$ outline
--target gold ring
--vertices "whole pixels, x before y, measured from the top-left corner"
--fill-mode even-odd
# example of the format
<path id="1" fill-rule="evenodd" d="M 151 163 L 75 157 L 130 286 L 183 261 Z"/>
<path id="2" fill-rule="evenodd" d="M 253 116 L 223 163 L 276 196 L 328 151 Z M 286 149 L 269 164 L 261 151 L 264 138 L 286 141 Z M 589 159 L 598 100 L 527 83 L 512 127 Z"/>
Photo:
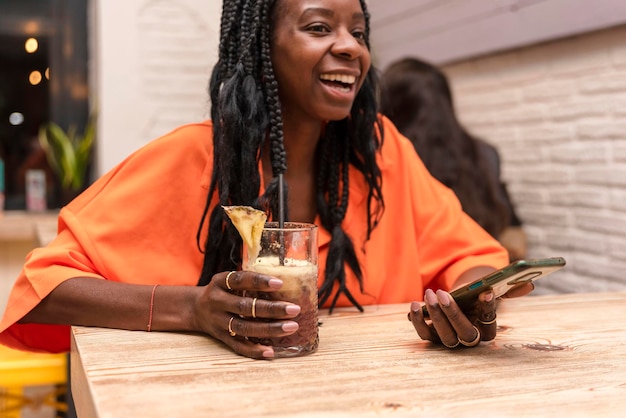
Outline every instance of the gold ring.
<path id="1" fill-rule="evenodd" d="M 451 349 L 455 348 L 459 345 L 460 341 L 459 339 L 454 345 L 449 345 L 445 344 L 442 340 L 442 344 L 447 348 Z"/>
<path id="2" fill-rule="evenodd" d="M 478 322 L 483 325 L 490 325 L 496 323 L 496 318 L 492 319 L 494 320 L 488 321 L 483 321 L 479 319 L 477 319 L 477 323 Z"/>
<path id="3" fill-rule="evenodd" d="M 230 276 L 236 272 L 234 271 L 232 271 L 228 273 L 225 280 L 226 288 L 227 286 L 228 290 L 233 290 L 229 283 Z"/>
<path id="4" fill-rule="evenodd" d="M 469 347 L 473 347 L 477 345 L 480 341 L 481 336 L 480 332 L 476 326 L 472 326 L 476 331 L 476 336 L 474 340 L 469 342 L 467 342 L 459 338 L 458 337 L 458 342 L 465 346 Z"/>
<path id="5" fill-rule="evenodd" d="M 231 317 L 228 324 L 228 331 L 231 337 L 235 337 L 237 335 L 235 331 L 233 331 L 232 326 L 232 324 L 234 317 Z"/>
<path id="6" fill-rule="evenodd" d="M 256 306 L 257 298 L 255 297 L 252 302 L 252 308 L 251 312 L 252 314 L 252 318 L 256 318 Z"/>

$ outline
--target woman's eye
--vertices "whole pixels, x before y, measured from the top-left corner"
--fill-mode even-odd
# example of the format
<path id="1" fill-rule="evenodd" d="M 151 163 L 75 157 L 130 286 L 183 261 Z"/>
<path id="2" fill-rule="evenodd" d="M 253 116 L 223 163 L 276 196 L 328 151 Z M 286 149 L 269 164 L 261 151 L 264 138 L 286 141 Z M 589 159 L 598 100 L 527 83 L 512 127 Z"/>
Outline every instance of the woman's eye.
<path id="1" fill-rule="evenodd" d="M 328 30 L 325 25 L 319 24 L 315 24 L 308 27 L 308 30 L 312 32 L 318 32 L 322 33 L 324 32 L 328 32 Z"/>
<path id="2" fill-rule="evenodd" d="M 354 37 L 359 40 L 365 40 L 366 38 L 365 32 L 361 31 L 354 31 L 353 34 Z"/>

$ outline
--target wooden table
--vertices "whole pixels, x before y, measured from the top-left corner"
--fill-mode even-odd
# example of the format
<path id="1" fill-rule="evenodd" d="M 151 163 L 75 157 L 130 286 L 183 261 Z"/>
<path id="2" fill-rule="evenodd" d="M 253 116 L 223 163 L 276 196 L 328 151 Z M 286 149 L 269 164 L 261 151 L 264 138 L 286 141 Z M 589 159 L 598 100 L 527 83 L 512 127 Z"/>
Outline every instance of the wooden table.
<path id="1" fill-rule="evenodd" d="M 362 314 L 349 309 L 321 316 L 320 347 L 317 353 L 305 357 L 267 361 L 243 358 L 206 336 L 171 333 L 150 333 L 79 327 L 73 327 L 72 364 L 72 387 L 78 417 L 361 417 L 438 415 L 443 416 L 622 416 L 626 411 L 626 293 L 529 296 L 502 302 L 498 312 L 499 334 L 495 340 L 473 349 L 446 350 L 419 340 L 406 316 L 408 304 L 371 306 Z"/>

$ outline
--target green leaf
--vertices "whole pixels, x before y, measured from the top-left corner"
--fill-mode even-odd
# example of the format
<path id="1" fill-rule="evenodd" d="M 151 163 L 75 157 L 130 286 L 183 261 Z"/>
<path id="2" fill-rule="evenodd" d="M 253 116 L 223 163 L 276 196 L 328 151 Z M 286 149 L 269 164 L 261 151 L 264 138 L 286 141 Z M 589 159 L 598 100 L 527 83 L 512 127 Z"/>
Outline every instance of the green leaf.
<path id="1" fill-rule="evenodd" d="M 46 155 L 47 160 L 49 164 L 54 171 L 58 173 L 61 170 L 57 162 L 57 157 L 55 156 L 55 152 L 49 142 L 47 138 L 47 126 L 42 126 L 39 130 L 39 142 Z"/>
<path id="2" fill-rule="evenodd" d="M 46 154 L 49 164 L 58 175 L 63 188 L 78 191 L 84 184 L 88 165 L 90 161 L 92 148 L 95 140 L 96 130 L 95 117 L 91 116 L 88 122 L 83 135 L 77 134 L 76 126 L 71 126 L 66 133 L 62 128 L 55 123 L 51 122 L 41 128 L 39 132 L 39 141 Z"/>

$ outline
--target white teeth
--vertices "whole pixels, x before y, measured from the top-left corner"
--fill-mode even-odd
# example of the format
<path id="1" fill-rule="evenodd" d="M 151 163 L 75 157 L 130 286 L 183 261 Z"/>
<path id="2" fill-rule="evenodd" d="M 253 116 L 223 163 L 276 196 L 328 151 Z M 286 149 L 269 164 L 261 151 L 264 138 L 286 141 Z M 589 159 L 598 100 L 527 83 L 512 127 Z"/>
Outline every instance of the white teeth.
<path id="1" fill-rule="evenodd" d="M 356 81 L 356 77 L 351 75 L 333 74 L 322 74 L 321 76 L 320 74 L 320 79 L 328 81 L 337 81 L 346 84 L 354 84 Z"/>

